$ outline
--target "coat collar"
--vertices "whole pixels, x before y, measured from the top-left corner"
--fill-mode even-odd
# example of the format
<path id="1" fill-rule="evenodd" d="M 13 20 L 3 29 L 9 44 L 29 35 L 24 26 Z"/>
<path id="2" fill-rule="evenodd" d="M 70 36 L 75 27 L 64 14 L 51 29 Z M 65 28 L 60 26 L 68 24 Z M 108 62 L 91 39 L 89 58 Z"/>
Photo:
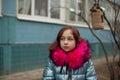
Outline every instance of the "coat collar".
<path id="1" fill-rule="evenodd" d="M 83 66 L 84 63 L 89 59 L 91 55 L 91 51 L 87 43 L 84 39 L 82 39 L 76 48 L 70 52 L 69 52 L 66 54 L 62 49 L 58 47 L 57 49 L 52 52 L 51 58 L 57 67 L 58 66 L 63 66 L 68 65 L 69 68 L 73 69 L 77 69 Z"/>

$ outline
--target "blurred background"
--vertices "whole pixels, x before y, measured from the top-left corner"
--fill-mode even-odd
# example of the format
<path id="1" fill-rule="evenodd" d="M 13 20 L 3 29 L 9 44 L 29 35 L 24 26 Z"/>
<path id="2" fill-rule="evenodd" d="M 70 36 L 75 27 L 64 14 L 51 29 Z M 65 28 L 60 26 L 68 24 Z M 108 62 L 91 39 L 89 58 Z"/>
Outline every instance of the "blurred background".
<path id="1" fill-rule="evenodd" d="M 0 0 L 0 80 L 41 80 L 43 70 L 47 62 L 48 56 L 49 55 L 48 48 L 49 46 L 55 39 L 59 30 L 66 25 L 75 26 L 77 27 L 80 33 L 81 37 L 82 37 L 87 40 L 92 50 L 92 59 L 95 66 L 96 72 L 99 80 L 110 80 L 113 70 L 117 75 L 117 79 L 113 79 L 113 80 L 117 80 L 120 76 L 119 72 L 115 72 L 120 68 L 120 61 L 119 57 L 120 53 L 119 54 L 120 46 L 120 34 L 119 36 L 120 28 L 119 29 L 120 21 L 120 12 L 119 14 L 120 8 L 120 1 L 118 0 Z M 95 3 L 99 4 L 100 9 L 102 9 L 102 10 L 105 15 L 104 24 L 101 29 L 94 29 L 92 26 L 92 21 L 91 16 L 92 12 L 90 11 Z M 116 63 L 117 67 L 112 65 L 113 69 L 110 69 L 112 63 Z M 95 19 L 95 23 L 99 22 L 99 23 L 104 23 L 97 19 Z M 96 38 L 91 31 L 91 29 L 94 33 L 99 39 Z M 100 40 L 104 44 L 101 46 Z M 102 17 L 98 17 L 102 15 L 98 15 L 97 17 L 97 18 L 101 18 Z M 86 22 L 87 20 L 88 24 Z"/>

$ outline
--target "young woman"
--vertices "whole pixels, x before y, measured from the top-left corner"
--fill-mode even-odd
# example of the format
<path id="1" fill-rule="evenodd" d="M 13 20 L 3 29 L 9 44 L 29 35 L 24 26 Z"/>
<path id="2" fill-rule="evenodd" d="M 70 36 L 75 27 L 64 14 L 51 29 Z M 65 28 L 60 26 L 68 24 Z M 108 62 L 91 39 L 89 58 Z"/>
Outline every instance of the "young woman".
<path id="1" fill-rule="evenodd" d="M 50 55 L 49 58 L 48 63 L 44 70 L 43 75 L 43 80 L 97 80 L 95 71 L 94 66 L 92 62 L 90 56 L 91 58 L 91 51 L 87 43 L 84 39 L 80 37 L 79 30 L 78 32 L 77 28 L 69 26 L 65 26 L 67 27 L 62 28 L 59 32 L 55 41 L 49 48 Z"/>

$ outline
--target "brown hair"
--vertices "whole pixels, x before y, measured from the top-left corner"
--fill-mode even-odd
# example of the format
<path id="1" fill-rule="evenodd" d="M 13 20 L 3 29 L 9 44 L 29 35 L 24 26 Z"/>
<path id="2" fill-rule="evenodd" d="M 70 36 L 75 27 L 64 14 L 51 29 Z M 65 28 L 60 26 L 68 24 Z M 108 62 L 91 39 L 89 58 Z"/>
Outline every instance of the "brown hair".
<path id="1" fill-rule="evenodd" d="M 59 45 L 60 47 L 60 39 L 64 31 L 69 30 L 71 30 L 76 42 L 76 46 L 80 41 L 80 34 L 76 27 L 70 26 L 66 26 L 60 30 L 55 41 L 49 46 L 48 50 L 51 52 L 55 50 Z"/>

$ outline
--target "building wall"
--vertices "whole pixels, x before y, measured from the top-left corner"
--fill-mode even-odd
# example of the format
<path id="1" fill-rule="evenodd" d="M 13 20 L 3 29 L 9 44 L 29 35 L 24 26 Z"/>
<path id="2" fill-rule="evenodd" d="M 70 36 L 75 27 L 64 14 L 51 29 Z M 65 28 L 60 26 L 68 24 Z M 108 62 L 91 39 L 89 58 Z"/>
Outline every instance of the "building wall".
<path id="1" fill-rule="evenodd" d="M 4 16 L 0 17 L 0 75 L 7 74 L 9 74 L 23 71 L 36 69 L 39 68 L 43 68 L 46 64 L 49 53 L 48 51 L 48 47 L 50 44 L 50 43 L 54 41 L 56 37 L 58 32 L 64 25 L 58 24 L 49 23 L 41 22 L 30 21 L 17 19 L 16 14 L 16 0 L 12 0 L 8 1 L 9 0 L 3 0 L 2 3 L 3 7 L 2 11 L 2 15 Z M 97 58 L 101 56 L 103 56 L 103 52 L 102 48 L 98 42 L 98 41 L 91 33 L 89 29 L 82 26 L 77 26 L 77 27 L 80 32 L 81 37 L 82 37 L 89 41 L 90 45 L 92 49 L 92 57 L 95 58 L 95 57 Z M 97 30 L 93 32 L 103 41 L 106 48 L 109 52 L 112 50 L 111 39 L 112 41 L 109 30 Z"/>

